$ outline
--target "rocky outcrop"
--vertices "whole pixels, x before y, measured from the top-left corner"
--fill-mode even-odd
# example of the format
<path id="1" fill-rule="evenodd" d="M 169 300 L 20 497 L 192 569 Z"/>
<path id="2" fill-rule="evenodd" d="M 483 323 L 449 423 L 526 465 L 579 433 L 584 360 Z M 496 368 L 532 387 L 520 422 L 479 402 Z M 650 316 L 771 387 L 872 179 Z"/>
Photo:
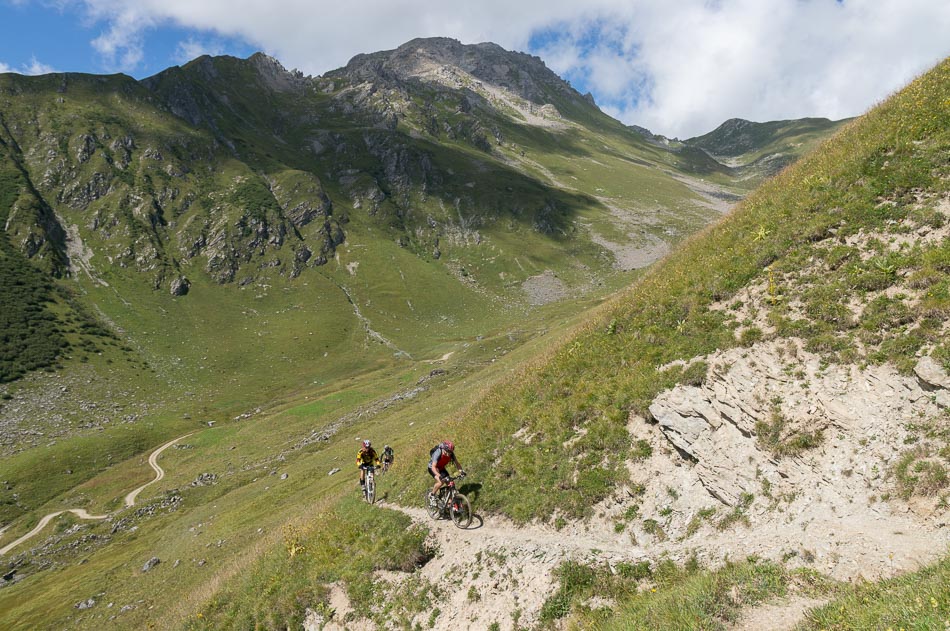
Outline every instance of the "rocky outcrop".
<path id="1" fill-rule="evenodd" d="M 854 366 L 824 366 L 819 357 L 803 351 L 794 342 L 759 344 L 750 349 L 737 349 L 716 353 L 704 359 L 710 366 L 702 386 L 681 385 L 656 397 L 649 410 L 663 435 L 685 457 L 694 463 L 695 471 L 708 493 L 727 505 L 738 506 L 744 493 L 758 493 L 763 477 L 775 486 L 809 484 L 811 480 L 827 477 L 828 469 L 840 471 L 857 466 L 831 445 L 843 439 L 855 443 L 874 434 L 880 442 L 862 449 L 862 456 L 885 463 L 894 457 L 894 450 L 902 445 L 909 425 L 940 414 L 940 399 L 927 390 L 938 387 L 946 395 L 945 373 L 930 357 L 920 360 L 917 371 L 927 389 L 915 378 L 903 376 L 890 366 L 872 366 L 862 370 Z M 783 455 L 782 445 L 806 445 L 800 449 L 787 448 Z"/>
<path id="2" fill-rule="evenodd" d="M 297 229 L 302 228 L 317 219 L 327 217 L 332 214 L 332 203 L 323 188 L 319 179 L 313 174 L 300 171 L 294 171 L 281 174 L 270 181 L 271 192 L 281 208 L 284 214 Z"/>
<path id="3" fill-rule="evenodd" d="M 545 105 L 553 92 L 590 107 L 590 102 L 549 69 L 539 57 L 508 51 L 493 43 L 466 45 L 449 38 L 422 38 L 411 40 L 394 50 L 356 56 L 343 68 L 326 75 L 335 78 L 345 78 L 354 83 L 368 82 L 386 85 L 414 80 L 429 81 L 432 71 L 445 66 L 457 68 L 483 82 L 503 88 L 538 105 Z"/>
<path id="4" fill-rule="evenodd" d="M 707 562 L 754 555 L 779 561 L 789 567 L 805 566 L 841 580 L 889 576 L 926 564 L 942 553 L 950 541 L 950 511 L 942 500 L 948 490 L 916 485 L 921 472 L 941 461 L 947 417 L 937 398 L 945 389 L 928 390 L 915 375 L 904 375 L 888 364 L 863 367 L 823 363 L 819 357 L 804 351 L 798 339 L 783 339 L 715 353 L 659 368 L 671 372 L 691 364 L 691 381 L 700 361 L 709 367 L 700 385 L 681 384 L 657 396 L 649 408 L 651 419 L 631 415 L 628 427 L 640 455 L 626 463 L 632 484 L 595 507 L 600 519 L 584 526 L 623 536 L 648 555 L 669 554 L 684 561 L 687 553 Z M 917 369 L 930 377 L 931 362 L 923 357 Z"/>
<path id="5" fill-rule="evenodd" d="M 950 390 L 950 376 L 944 368 L 930 356 L 925 356 L 919 360 L 914 369 L 916 375 L 920 381 L 922 386 L 927 390 Z"/>
<path id="6" fill-rule="evenodd" d="M 184 296 L 190 291 L 190 282 L 187 278 L 180 276 L 171 281 L 170 286 L 170 293 L 174 296 Z"/>
<path id="7" fill-rule="evenodd" d="M 161 562 L 159 558 L 153 556 L 145 563 L 142 569 L 142 572 L 145 573 L 149 571 L 155 567 Z"/>

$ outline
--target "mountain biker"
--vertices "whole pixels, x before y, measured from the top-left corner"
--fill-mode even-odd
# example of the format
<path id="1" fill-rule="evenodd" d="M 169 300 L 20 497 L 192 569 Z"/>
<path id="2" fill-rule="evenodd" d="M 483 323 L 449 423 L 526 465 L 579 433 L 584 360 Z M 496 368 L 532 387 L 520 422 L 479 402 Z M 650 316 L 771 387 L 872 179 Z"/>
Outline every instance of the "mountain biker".
<path id="1" fill-rule="evenodd" d="M 365 468 L 368 466 L 379 466 L 380 462 L 376 451 L 372 448 L 370 440 L 363 440 L 361 448 L 358 452 L 357 456 L 356 463 L 360 471 L 360 484 L 361 490 L 365 490 Z"/>
<path id="2" fill-rule="evenodd" d="M 445 466 L 451 461 L 459 471 L 460 474 L 465 474 L 454 453 L 454 443 L 451 441 L 443 441 L 430 451 L 430 460 L 426 471 L 436 480 L 431 492 L 430 499 L 436 497 L 440 489 L 448 482 L 449 476 Z"/>
<path id="3" fill-rule="evenodd" d="M 384 468 L 385 469 L 392 465 L 394 461 L 394 452 L 391 446 L 387 444 L 384 447 L 381 458 Z"/>

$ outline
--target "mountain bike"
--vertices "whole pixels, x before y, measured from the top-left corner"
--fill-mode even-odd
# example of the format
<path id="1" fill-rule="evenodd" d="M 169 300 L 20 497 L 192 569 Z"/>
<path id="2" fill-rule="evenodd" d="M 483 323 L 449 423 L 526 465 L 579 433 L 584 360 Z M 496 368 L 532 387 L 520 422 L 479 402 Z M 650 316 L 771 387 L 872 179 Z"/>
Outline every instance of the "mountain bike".
<path id="1" fill-rule="evenodd" d="M 380 470 L 380 475 L 385 474 L 393 464 L 393 461 L 389 460 L 383 460 L 382 462 L 382 466 Z"/>
<path id="2" fill-rule="evenodd" d="M 365 499 L 368 503 L 373 504 L 375 500 L 375 467 L 372 465 L 362 465 L 361 467 L 365 472 L 363 494 Z"/>
<path id="3" fill-rule="evenodd" d="M 424 503 L 431 519 L 438 519 L 444 517 L 449 517 L 457 527 L 464 529 L 470 525 L 473 517 L 470 503 L 466 496 L 458 492 L 455 482 L 464 478 L 465 474 L 461 473 L 454 478 L 450 477 L 448 483 L 441 487 L 437 496 L 433 497 L 428 490 L 424 495 Z"/>

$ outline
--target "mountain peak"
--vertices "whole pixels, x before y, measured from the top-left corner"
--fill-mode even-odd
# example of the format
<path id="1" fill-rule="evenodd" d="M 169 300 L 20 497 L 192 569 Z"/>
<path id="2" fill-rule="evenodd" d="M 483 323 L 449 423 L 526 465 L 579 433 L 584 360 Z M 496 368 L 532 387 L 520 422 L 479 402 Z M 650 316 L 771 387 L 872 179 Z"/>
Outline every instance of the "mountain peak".
<path id="1" fill-rule="evenodd" d="M 547 67 L 539 57 L 519 52 L 509 51 L 494 43 L 464 44 L 452 37 L 416 38 L 392 50 L 356 55 L 345 67 L 326 74 L 331 77 L 344 77 L 354 82 L 365 82 L 389 84 L 416 81 L 427 83 L 464 83 L 471 79 L 502 88 L 538 105 L 552 102 L 556 96 L 568 96 L 571 100 L 584 101 L 584 97 Z"/>

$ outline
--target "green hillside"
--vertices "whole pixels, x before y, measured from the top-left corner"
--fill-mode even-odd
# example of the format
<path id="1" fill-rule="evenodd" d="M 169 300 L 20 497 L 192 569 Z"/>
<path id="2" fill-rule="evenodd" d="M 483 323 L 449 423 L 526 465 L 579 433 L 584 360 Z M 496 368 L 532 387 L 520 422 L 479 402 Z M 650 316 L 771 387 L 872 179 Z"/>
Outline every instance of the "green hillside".
<path id="1" fill-rule="evenodd" d="M 557 508 L 579 517 L 623 476 L 619 465 L 631 447 L 625 424 L 630 413 L 648 415 L 647 406 L 661 390 L 698 376 L 676 370 L 658 371 L 656 367 L 706 354 L 715 349 L 760 341 L 766 334 L 726 311 L 709 309 L 713 303 L 730 303 L 745 288 L 772 274 L 776 301 L 766 318 L 776 326 L 775 337 L 797 336 L 830 360 L 858 362 L 892 362 L 903 366 L 924 348 L 941 358 L 949 357 L 942 322 L 945 315 L 943 265 L 946 242 L 919 246 L 895 255 L 882 249 L 869 257 L 857 257 L 857 249 L 840 246 L 820 250 L 815 244 L 829 239 L 843 243 L 858 231 L 890 230 L 895 236 L 916 228 L 945 225 L 946 217 L 931 207 L 948 191 L 945 156 L 950 110 L 947 106 L 949 64 L 944 63 L 906 90 L 844 130 L 842 134 L 748 197 L 733 214 L 690 240 L 619 297 L 548 361 L 524 371 L 522 387 L 500 389 L 456 421 L 456 430 L 480 446 L 478 462 L 492 477 L 491 506 L 521 520 L 548 516 Z M 857 323 L 833 314 L 847 297 L 868 301 L 903 277 L 919 278 L 926 292 L 915 311 L 900 300 L 879 298 Z M 819 255 L 829 266 L 820 285 L 800 271 L 804 261 Z M 478 436 L 509 436 L 524 426 L 536 438 L 529 447 L 514 439 L 499 443 Z M 796 298 L 806 303 L 804 317 L 795 318 L 786 308 Z M 588 431 L 567 453 L 559 445 L 574 436 L 580 426 Z M 604 453 L 619 456 L 598 467 Z M 896 319 L 877 330 L 880 317 Z M 535 493 L 537 487 L 548 489 L 540 502 Z M 856 340 L 879 330 L 862 345 Z M 484 424 L 497 429 L 485 434 Z M 919 199 L 930 201 L 918 209 Z"/>
<path id="2" fill-rule="evenodd" d="M 840 135 L 761 188 L 722 221 L 690 239 L 633 286 L 579 322 L 579 327 L 554 346 L 532 344 L 492 368 L 499 381 L 480 381 L 481 393 L 468 405 L 457 388 L 449 406 L 437 407 L 438 396 L 427 400 L 428 411 L 396 411 L 382 424 L 410 441 L 396 445 L 402 462 L 424 462 L 429 445 L 447 435 L 455 439 L 464 466 L 478 481 L 465 487 L 488 524 L 503 515 L 528 526 L 513 532 L 512 547 L 487 550 L 499 557 L 456 567 L 463 584 L 457 588 L 417 579 L 386 578 L 385 571 L 415 554 L 445 554 L 463 564 L 465 545 L 427 552 L 402 539 L 373 564 L 357 551 L 328 563 L 330 540 L 362 522 L 362 513 L 346 498 L 335 513 L 303 523 L 220 589 L 204 595 L 189 627 L 216 628 L 237 624 L 276 627 L 281 620 L 302 621 L 307 607 L 333 619 L 331 591 L 339 587 L 362 608 L 342 621 L 393 622 L 403 628 L 441 619 L 446 592 L 466 599 L 473 617 L 488 594 L 475 588 L 482 571 L 504 581 L 505 555 L 515 555 L 535 528 L 563 529 L 565 544 L 598 527 L 610 499 L 628 508 L 615 517 L 620 536 L 632 531 L 657 543 L 674 513 L 639 514 L 646 489 L 664 482 L 631 477 L 629 466 L 650 459 L 686 459 L 668 444 L 659 453 L 648 439 L 655 427 L 650 404 L 674 385 L 703 384 L 711 366 L 690 360 L 732 347 L 752 356 L 766 345 L 797 347 L 820 358 L 819 372 L 839 365 L 861 370 L 885 365 L 912 376 L 918 357 L 929 356 L 950 370 L 946 331 L 946 241 L 950 112 L 950 62 L 945 61 L 899 94 L 846 127 Z M 745 557 L 708 570 L 689 550 L 700 542 L 683 540 L 680 564 L 663 554 L 642 560 L 588 562 L 566 561 L 557 568 L 536 622 L 540 628 L 721 628 L 738 622 L 746 609 L 792 593 L 827 605 L 804 613 L 802 628 L 937 628 L 950 613 L 944 562 L 882 583 L 843 584 L 807 567 L 809 551 L 795 551 L 774 562 Z M 886 466 L 879 484 L 892 492 L 876 500 L 900 507 L 910 500 L 947 508 L 947 416 L 924 417 L 900 445 L 904 456 Z M 768 513 L 796 500 L 774 496 L 756 473 L 757 489 L 732 506 L 697 513 L 687 530 L 744 541 L 757 534 L 747 526 L 752 508 Z M 781 427 L 774 416 L 762 418 L 751 439 L 779 460 L 803 458 L 835 437 Z M 354 550 L 374 550 L 384 532 L 405 524 L 400 515 L 381 510 L 382 526 L 350 535 Z M 424 481 L 412 473 L 386 481 L 385 496 L 414 507 Z M 521 608 L 495 621 L 499 628 L 520 628 Z M 329 525 L 351 511 L 357 513 L 344 524 Z M 677 489 L 669 487 L 666 502 L 677 502 Z M 626 540 L 631 553 L 647 544 Z M 843 304 L 858 305 L 853 314 L 841 311 Z"/>
<path id="3" fill-rule="evenodd" d="M 707 134 L 686 140 L 684 144 L 689 147 L 701 149 L 717 160 L 734 169 L 734 175 L 758 185 L 764 177 L 772 176 L 813 149 L 825 138 L 836 131 L 850 119 L 835 121 L 819 118 L 805 118 L 801 119 L 758 123 L 740 119 L 731 119 Z"/>
<path id="4" fill-rule="evenodd" d="M 202 420 L 219 422 L 309 388 L 386 367 L 412 370 L 416 363 L 463 350 L 475 340 L 501 334 L 549 301 L 598 300 L 719 213 L 714 204 L 670 170 L 679 158 L 648 144 L 603 114 L 535 59 L 492 46 L 466 47 L 450 40 L 423 40 L 372 58 L 392 60 L 388 74 L 358 61 L 325 77 L 303 77 L 265 56 L 202 58 L 139 82 L 127 77 L 56 74 L 42 77 L 0 76 L 5 200 L 14 200 L 5 227 L 11 248 L 3 282 L 19 287 L 21 277 L 32 279 L 16 310 L 4 311 L 11 331 L 25 331 L 4 353 L 8 423 L 7 454 L 33 463 L 30 448 L 44 444 L 38 432 L 99 439 L 122 453 Z M 457 65 L 451 85 L 416 74 L 418 56 Z M 73 476 L 54 483 L 57 492 L 103 469 L 69 461 Z M 145 442 L 120 440 L 115 418 L 131 416 Z M 490 74 L 499 61 L 524 68 L 520 83 Z M 32 492 L 7 519 L 50 498 Z M 107 401 L 116 414 L 89 414 L 84 408 Z M 52 415 L 32 406 L 56 398 Z M 26 261 L 50 275 L 45 279 L 23 265 Z"/>
<path id="5" fill-rule="evenodd" d="M 950 179 L 946 157 L 950 142 L 950 62 L 945 61 L 908 88 L 847 127 L 830 142 L 757 190 L 723 221 L 691 239 L 597 316 L 551 357 L 519 373 L 519 386 L 494 389 L 480 403 L 457 418 L 450 432 L 466 447 L 471 468 L 482 471 L 482 504 L 519 520 L 590 517 L 592 507 L 621 485 L 631 485 L 624 462 L 636 458 L 642 441 L 627 431 L 628 416 L 651 418 L 648 407 L 658 394 L 678 383 L 703 381 L 708 365 L 658 370 L 672 362 L 704 356 L 716 349 L 794 337 L 829 363 L 871 365 L 886 362 L 909 374 L 920 355 L 930 355 L 950 370 L 950 349 L 945 326 L 948 306 L 947 239 L 917 241 L 920 236 L 947 224 L 946 200 Z M 924 625 L 930 616 L 899 605 L 901 595 L 917 593 L 911 576 L 894 595 L 883 589 L 860 592 L 880 601 L 859 628 Z M 936 468 L 935 482 L 922 492 L 947 500 L 947 416 L 935 421 L 937 460 L 908 460 L 918 473 Z M 765 320 L 771 325 L 768 332 L 736 316 L 746 289 L 763 284 L 767 288 Z M 849 628 L 860 599 L 847 596 L 839 613 L 834 605 L 813 616 L 814 628 Z M 947 589 L 926 587 L 930 569 L 921 576 L 921 590 L 936 599 L 933 620 L 944 620 Z M 627 628 L 631 621 L 612 612 L 606 628 Z M 849 302 L 865 305 L 853 319 L 843 308 Z M 675 596 L 663 606 L 669 617 L 677 607 Z M 700 615 L 682 628 L 704 628 Z M 854 235 L 882 234 L 865 244 Z M 630 616 L 639 604 L 636 596 L 630 602 Z M 519 438 L 522 434 L 533 437 L 528 446 Z M 715 606 L 701 615 L 718 616 Z M 725 310 L 710 307 L 733 304 Z"/>
<path id="6" fill-rule="evenodd" d="M 315 79 L 286 70 L 270 57 L 203 57 L 140 82 L 120 75 L 0 76 L 0 193 L 5 231 L 0 243 L 0 287 L 5 297 L 0 413 L 4 431 L 0 464 L 0 545 L 9 545 L 53 511 L 82 507 L 106 522 L 59 516 L 41 535 L 4 555 L 0 626 L 282 628 L 329 602 L 332 583 L 356 602 L 391 599 L 391 608 L 371 614 L 407 627 L 442 594 L 424 578 L 396 585 L 371 573 L 412 570 L 436 554 L 402 515 L 353 501 L 352 451 L 361 436 L 394 444 L 401 464 L 381 488 L 387 499 L 415 505 L 422 484 L 415 472 L 431 444 L 451 432 L 478 478 L 469 491 L 479 508 L 523 522 L 535 518 L 559 523 L 585 516 L 624 477 L 620 461 L 633 452 L 626 420 L 670 384 L 698 379 L 697 370 L 655 372 L 656 364 L 736 343 L 728 316 L 703 309 L 810 241 L 775 207 L 738 213 L 700 239 L 687 239 L 725 210 L 721 199 L 743 195 L 748 184 L 703 151 L 673 151 L 650 142 L 602 113 L 535 59 L 490 45 L 464 46 L 450 40 L 416 40 L 397 50 L 355 58 L 347 67 Z M 181 442 L 160 456 L 166 475 L 127 508 L 125 494 L 153 479 L 148 454 L 178 436 Z M 686 238 L 689 244 L 659 269 L 641 270 Z M 610 294 L 645 274 L 644 281 L 603 307 Z M 862 201 L 842 206 L 857 228 Z M 846 334 L 821 319 L 815 336 Z M 512 435 L 523 429 L 533 436 L 531 447 Z"/>

